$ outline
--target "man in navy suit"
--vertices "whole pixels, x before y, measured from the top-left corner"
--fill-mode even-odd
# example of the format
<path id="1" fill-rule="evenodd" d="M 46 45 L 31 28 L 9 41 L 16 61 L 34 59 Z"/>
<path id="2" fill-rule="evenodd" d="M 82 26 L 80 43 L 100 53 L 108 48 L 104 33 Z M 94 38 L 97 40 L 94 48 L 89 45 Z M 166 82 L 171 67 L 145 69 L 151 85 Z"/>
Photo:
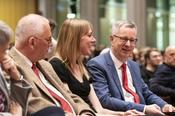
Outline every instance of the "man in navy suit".
<path id="1" fill-rule="evenodd" d="M 173 104 L 175 103 L 175 98 L 174 100 L 175 96 L 175 46 L 169 46 L 165 49 L 164 58 L 164 63 L 158 67 L 154 75 L 154 79 L 153 77 L 150 81 L 150 89 L 156 94 L 164 98 L 168 103 Z"/>
<path id="2" fill-rule="evenodd" d="M 127 21 L 120 21 L 116 23 L 115 23 L 112 28 L 112 33 L 110 37 L 111 47 L 110 51 L 106 53 L 100 55 L 90 60 L 87 65 L 88 68 L 93 80 L 93 85 L 97 95 L 103 107 L 113 110 L 120 110 L 124 111 L 132 109 L 135 109 L 143 112 L 147 114 L 163 114 L 162 111 L 165 112 L 170 112 L 175 110 L 173 106 L 168 104 L 163 100 L 150 91 L 147 86 L 143 81 L 141 77 L 140 69 L 138 64 L 131 60 L 129 58 L 132 53 L 137 41 L 137 30 L 136 26 L 133 22 Z M 126 66 L 125 72 L 127 72 L 123 74 L 123 70 L 122 67 L 125 62 Z M 130 90 L 126 89 L 123 84 L 123 83 L 127 82 L 128 83 L 124 85 L 128 85 Z M 123 81 L 123 75 L 127 75 L 127 80 Z"/>

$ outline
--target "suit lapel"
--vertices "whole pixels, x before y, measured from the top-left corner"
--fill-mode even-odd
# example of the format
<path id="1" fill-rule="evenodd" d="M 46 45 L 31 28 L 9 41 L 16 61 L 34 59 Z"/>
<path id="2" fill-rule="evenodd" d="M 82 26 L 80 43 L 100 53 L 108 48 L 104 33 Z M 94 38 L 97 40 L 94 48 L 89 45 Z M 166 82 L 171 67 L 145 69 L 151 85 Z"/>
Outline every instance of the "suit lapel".
<path id="1" fill-rule="evenodd" d="M 109 75 L 110 73 L 113 81 L 114 79 L 114 81 L 116 85 L 116 86 L 121 94 L 123 98 L 124 98 L 124 97 L 121 85 L 118 75 L 118 74 L 114 65 L 114 63 L 110 55 L 110 52 L 109 52 L 106 54 L 105 55 L 106 59 L 105 57 L 107 65 L 110 72 Z"/>
<path id="2" fill-rule="evenodd" d="M 135 68 L 133 68 L 129 60 L 128 63 L 128 67 L 130 71 L 132 79 L 133 79 L 133 85 L 135 88 L 138 95 L 138 91 L 140 90 L 138 90 L 139 88 L 138 84 L 140 83 L 137 81 L 137 77 L 135 72 Z"/>
<path id="3" fill-rule="evenodd" d="M 39 69 L 41 70 L 47 80 L 55 87 L 56 87 L 57 91 L 58 89 L 63 95 L 65 90 L 63 90 L 64 86 L 60 79 L 59 78 L 55 72 L 54 74 L 54 72 L 51 65 L 48 66 L 45 62 L 44 64 L 45 61 L 39 61 L 38 64 Z"/>
<path id="4" fill-rule="evenodd" d="M 72 98 L 68 95 L 68 91 L 65 90 L 67 90 L 64 85 L 55 72 L 51 65 L 52 64 L 46 63 L 45 62 L 47 61 L 42 60 L 38 62 L 38 66 L 42 72 L 45 76 L 45 77 L 58 91 L 63 95 L 65 99 L 69 101 L 70 104 L 75 108 L 76 108 L 76 104 L 74 104 L 74 102 Z"/>
<path id="5" fill-rule="evenodd" d="M 26 79 L 27 80 L 31 83 L 35 83 L 36 86 L 40 88 L 43 92 L 44 93 L 52 99 L 53 99 L 52 97 L 46 88 L 36 75 L 33 71 L 32 69 L 26 61 L 25 63 L 25 59 L 17 52 L 15 48 L 12 48 L 10 52 L 10 55 L 15 61 L 20 68 L 21 66 L 23 70 L 25 75 Z"/>

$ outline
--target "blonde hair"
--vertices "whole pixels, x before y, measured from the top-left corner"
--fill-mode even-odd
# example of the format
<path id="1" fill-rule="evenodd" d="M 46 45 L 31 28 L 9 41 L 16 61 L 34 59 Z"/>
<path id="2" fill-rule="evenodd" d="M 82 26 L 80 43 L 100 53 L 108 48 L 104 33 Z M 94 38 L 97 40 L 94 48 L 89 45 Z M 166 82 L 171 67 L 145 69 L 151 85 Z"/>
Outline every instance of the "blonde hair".
<path id="1" fill-rule="evenodd" d="M 82 57 L 80 53 L 80 40 L 84 35 L 88 34 L 90 27 L 92 30 L 92 26 L 87 20 L 79 19 L 66 19 L 62 25 L 59 32 L 58 36 L 58 40 L 56 50 L 56 55 L 57 53 L 68 67 L 69 68 L 71 68 L 71 64 L 78 63 L 80 67 L 80 70 L 84 72 L 85 76 L 88 77 L 87 71 L 86 70 L 84 66 L 82 61 Z"/>

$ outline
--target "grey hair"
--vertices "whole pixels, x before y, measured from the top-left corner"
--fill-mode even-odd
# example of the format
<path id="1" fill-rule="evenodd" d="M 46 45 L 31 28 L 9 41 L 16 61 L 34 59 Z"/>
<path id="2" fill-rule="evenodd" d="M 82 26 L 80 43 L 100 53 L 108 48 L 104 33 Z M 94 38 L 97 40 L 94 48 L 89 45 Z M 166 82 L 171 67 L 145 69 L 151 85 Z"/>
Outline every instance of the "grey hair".
<path id="1" fill-rule="evenodd" d="M 7 43 L 11 40 L 14 35 L 13 31 L 12 31 L 11 27 L 4 22 L 0 20 L 0 45 L 6 44 Z"/>
<path id="2" fill-rule="evenodd" d="M 44 27 L 43 26 L 48 23 L 49 26 L 49 22 L 45 17 L 35 14 L 29 14 L 29 15 L 22 17 L 17 24 L 15 33 L 16 43 L 19 43 L 24 42 L 31 36 L 36 36 L 44 30 Z"/>
<path id="3" fill-rule="evenodd" d="M 121 27 L 124 27 L 122 26 L 129 28 L 136 28 L 137 30 L 137 27 L 135 23 L 131 21 L 123 20 L 115 22 L 112 26 L 112 35 L 113 35 L 119 32 Z"/>

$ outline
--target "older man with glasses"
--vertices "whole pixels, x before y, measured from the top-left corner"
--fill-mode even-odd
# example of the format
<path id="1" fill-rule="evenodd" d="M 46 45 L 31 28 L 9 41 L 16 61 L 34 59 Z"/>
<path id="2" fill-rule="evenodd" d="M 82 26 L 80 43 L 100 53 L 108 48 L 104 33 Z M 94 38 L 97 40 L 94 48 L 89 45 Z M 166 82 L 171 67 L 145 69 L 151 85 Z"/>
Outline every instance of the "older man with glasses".
<path id="1" fill-rule="evenodd" d="M 170 112 L 175 110 L 175 108 L 167 103 L 150 91 L 146 85 L 141 78 L 141 75 L 139 65 L 135 62 L 129 59 L 129 58 L 132 53 L 134 48 L 135 48 L 137 40 L 137 29 L 136 25 L 132 22 L 128 21 L 120 21 L 116 23 L 115 23 L 112 28 L 112 33 L 110 37 L 111 48 L 108 52 L 98 56 L 92 59 L 88 62 L 87 66 L 92 76 L 93 80 L 93 85 L 97 95 L 103 107 L 113 110 L 120 110 L 124 111 L 132 109 L 137 109 L 135 110 L 141 111 L 147 114 L 156 114 L 163 115 L 162 111 L 165 112 Z"/>
<path id="2" fill-rule="evenodd" d="M 29 103 L 27 111 L 28 111 L 28 115 L 32 114 L 35 116 L 40 110 L 43 114 L 42 109 L 49 108 L 49 109 L 46 109 L 46 115 L 50 116 L 53 115 L 53 112 L 50 114 L 50 107 L 56 107 L 64 109 L 65 115 L 73 115 L 71 116 L 80 115 L 88 115 L 93 116 L 96 114 L 95 113 L 80 97 L 73 94 L 66 88 L 57 75 L 52 67 L 50 63 L 42 59 L 45 59 L 51 45 L 51 31 L 50 27 L 49 22 L 45 17 L 39 15 L 33 14 L 29 14 L 23 17 L 18 21 L 15 33 L 15 45 L 9 52 L 10 56 L 15 60 L 16 64 L 22 69 L 24 77 L 31 85 L 32 86 L 31 95 L 27 101 Z M 59 114 L 55 114 L 60 116 L 62 116 Z"/>

